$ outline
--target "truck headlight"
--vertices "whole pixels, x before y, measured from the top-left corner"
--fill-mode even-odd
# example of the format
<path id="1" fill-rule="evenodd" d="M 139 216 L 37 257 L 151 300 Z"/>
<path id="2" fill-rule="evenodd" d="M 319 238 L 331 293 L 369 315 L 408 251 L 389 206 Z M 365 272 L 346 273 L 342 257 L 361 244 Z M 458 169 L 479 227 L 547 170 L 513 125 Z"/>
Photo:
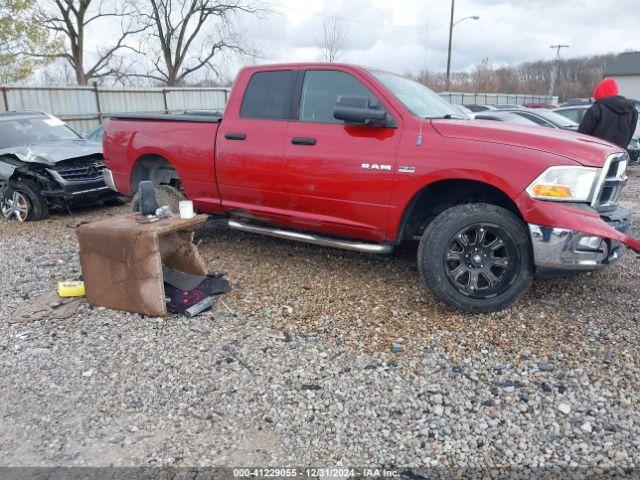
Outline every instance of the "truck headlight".
<path id="1" fill-rule="evenodd" d="M 600 168 L 564 166 L 558 166 L 549 168 L 533 181 L 526 190 L 529 195 L 533 198 L 543 200 L 565 201 L 574 202 L 590 202 L 593 194 L 594 187 L 601 172 Z"/>

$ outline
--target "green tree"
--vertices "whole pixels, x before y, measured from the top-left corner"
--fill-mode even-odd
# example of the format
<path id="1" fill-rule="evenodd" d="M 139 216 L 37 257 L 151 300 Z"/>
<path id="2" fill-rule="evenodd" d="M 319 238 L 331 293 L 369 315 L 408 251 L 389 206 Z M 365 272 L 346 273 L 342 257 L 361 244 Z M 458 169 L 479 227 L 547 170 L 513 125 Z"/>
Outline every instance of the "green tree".
<path id="1" fill-rule="evenodd" d="M 37 2 L 33 0 L 0 0 L 0 84 L 16 82 L 31 76 L 38 67 L 50 60 L 46 58 L 36 58 L 29 56 L 32 51 L 55 51 L 60 47 L 57 43 L 49 40 L 49 32 L 36 24 L 33 13 Z"/>

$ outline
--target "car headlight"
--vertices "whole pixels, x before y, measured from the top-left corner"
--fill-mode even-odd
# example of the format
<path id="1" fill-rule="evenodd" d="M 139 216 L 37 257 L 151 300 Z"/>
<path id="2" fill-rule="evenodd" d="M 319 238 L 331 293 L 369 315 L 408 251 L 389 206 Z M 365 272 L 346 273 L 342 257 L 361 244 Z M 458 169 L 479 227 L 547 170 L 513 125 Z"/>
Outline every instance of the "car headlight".
<path id="1" fill-rule="evenodd" d="M 563 166 L 558 166 L 554 167 L 550 167 L 531 183 L 526 191 L 532 198 L 544 200 L 564 201 L 573 202 L 590 202 L 593 194 L 594 187 L 601 172 L 600 168 Z"/>

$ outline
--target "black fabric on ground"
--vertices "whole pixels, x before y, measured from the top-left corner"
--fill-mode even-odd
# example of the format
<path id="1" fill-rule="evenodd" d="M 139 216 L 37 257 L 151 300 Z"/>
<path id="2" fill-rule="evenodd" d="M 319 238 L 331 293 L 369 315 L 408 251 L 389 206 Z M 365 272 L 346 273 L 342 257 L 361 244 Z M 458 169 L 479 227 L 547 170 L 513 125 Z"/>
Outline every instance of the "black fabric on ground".
<path id="1" fill-rule="evenodd" d="M 171 299 L 167 304 L 167 309 L 172 312 L 177 313 L 184 313 L 187 309 L 210 296 L 230 292 L 231 288 L 227 280 L 221 277 L 209 275 L 196 288 L 189 290 L 185 290 L 179 289 L 165 282 L 165 295 Z"/>
<path id="2" fill-rule="evenodd" d="M 195 275 L 172 269 L 163 265 L 163 272 L 164 282 L 178 289 L 186 291 L 192 290 L 202 283 L 207 277 L 200 275 Z"/>

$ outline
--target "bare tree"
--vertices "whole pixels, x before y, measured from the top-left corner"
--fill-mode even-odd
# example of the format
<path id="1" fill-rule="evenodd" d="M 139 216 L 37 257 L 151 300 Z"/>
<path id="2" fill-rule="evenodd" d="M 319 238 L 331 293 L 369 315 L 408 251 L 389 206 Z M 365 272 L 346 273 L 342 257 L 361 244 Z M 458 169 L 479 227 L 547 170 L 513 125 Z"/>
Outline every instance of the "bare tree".
<path id="1" fill-rule="evenodd" d="M 320 43 L 324 60 L 331 63 L 336 61 L 343 49 L 347 34 L 347 29 L 343 21 L 335 17 L 325 17 L 322 25 L 321 38 Z"/>
<path id="2" fill-rule="evenodd" d="M 491 92 L 495 90 L 495 70 L 493 65 L 489 58 L 483 58 L 481 62 L 473 68 L 470 77 L 474 92 Z"/>
<path id="3" fill-rule="evenodd" d="M 218 74 L 213 60 L 222 52 L 248 53 L 233 30 L 233 16 L 243 13 L 257 14 L 261 11 L 249 1 L 237 0 L 229 0 L 224 3 L 212 0 L 147 0 L 138 4 L 138 15 L 145 27 L 149 27 L 148 33 L 149 37 L 140 50 L 152 64 L 150 71 L 142 76 L 170 86 L 183 84 L 188 76 L 202 69 L 209 69 Z"/>
<path id="4" fill-rule="evenodd" d="M 555 60 L 543 60 L 515 65 L 507 65 L 496 68 L 486 57 L 482 62 L 469 72 L 451 72 L 451 88 L 455 91 L 464 91 L 512 93 L 524 93 L 546 95 L 549 83 L 551 69 Z M 597 83 L 602 79 L 603 73 L 615 57 L 614 53 L 577 58 L 561 59 L 558 66 L 556 93 L 562 100 L 577 97 L 589 97 Z M 441 72 L 422 71 L 415 78 L 436 91 L 446 91 L 445 73 Z"/>
<path id="5" fill-rule="evenodd" d="M 50 52 L 46 51 L 30 52 L 31 57 L 48 58 L 61 58 L 66 60 L 74 71 L 78 85 L 87 85 L 89 81 L 107 76 L 113 73 L 110 63 L 118 51 L 128 47 L 126 41 L 130 36 L 141 32 L 143 28 L 133 26 L 131 10 L 127 11 L 122 10 L 122 4 L 114 0 L 40 0 L 36 21 L 51 32 L 55 37 L 64 41 L 64 49 L 60 52 Z M 86 38 L 88 30 L 100 28 L 99 23 L 107 19 L 120 22 L 120 30 L 116 35 L 113 41 L 89 55 L 86 49 Z"/>
<path id="6" fill-rule="evenodd" d="M 64 59 L 58 58 L 49 63 L 43 68 L 40 69 L 33 77 L 34 84 L 39 85 L 47 85 L 51 86 L 62 85 L 72 85 L 75 81 L 75 73 L 68 62 Z"/>

